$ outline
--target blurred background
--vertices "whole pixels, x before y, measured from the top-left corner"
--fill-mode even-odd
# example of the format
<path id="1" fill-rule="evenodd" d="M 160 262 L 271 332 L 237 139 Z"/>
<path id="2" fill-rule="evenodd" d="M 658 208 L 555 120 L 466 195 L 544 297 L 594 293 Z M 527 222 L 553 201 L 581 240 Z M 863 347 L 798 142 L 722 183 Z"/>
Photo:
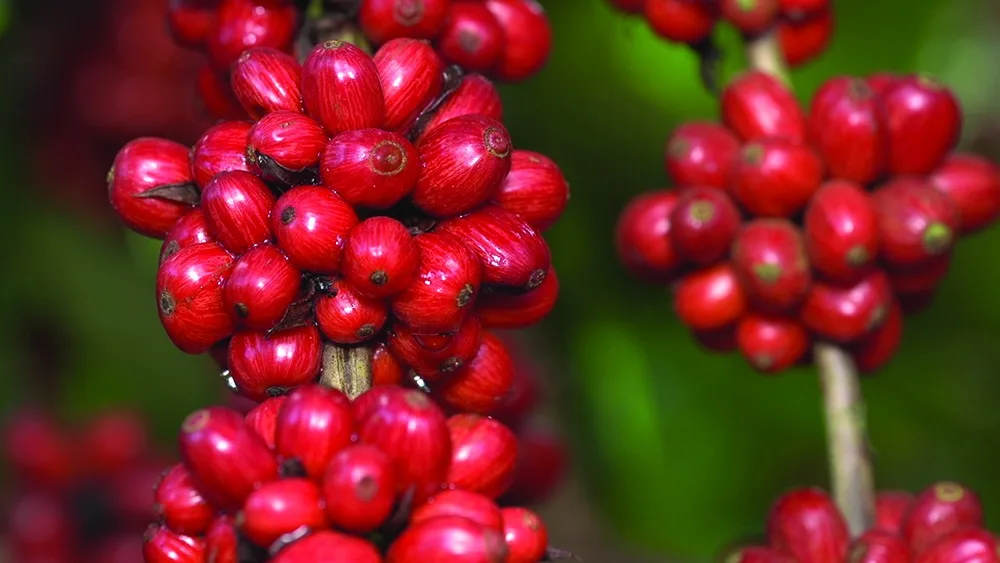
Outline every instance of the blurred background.
<path id="1" fill-rule="evenodd" d="M 643 21 L 615 13 L 601 0 L 542 0 L 555 30 L 555 48 L 548 68 L 529 82 L 503 88 L 506 122 L 517 146 L 547 153 L 559 163 L 572 186 L 572 204 L 548 237 L 563 286 L 559 306 L 546 323 L 521 337 L 528 360 L 542 376 L 548 400 L 547 423 L 563 434 L 573 468 L 559 492 L 543 505 L 553 542 L 591 561 L 708 561 L 729 544 L 759 535 L 771 500 L 790 486 L 826 484 L 825 445 L 816 376 L 805 368 L 772 379 L 753 374 L 738 357 L 713 357 L 697 348 L 671 313 L 667 291 L 627 278 L 615 257 L 611 235 L 618 212 L 635 193 L 667 185 L 662 166 L 663 145 L 673 127 L 685 120 L 716 117 L 717 107 L 698 82 L 695 59 L 684 49 L 654 38 Z M 194 83 L 201 58 L 173 46 L 161 21 L 166 0 L 0 0 L 0 131 L 0 172 L 5 188 L 0 214 L 0 406 L 5 414 L 27 404 L 52 405 L 69 426 L 107 408 L 132 408 L 145 416 L 152 440 L 169 459 L 178 422 L 194 408 L 228 399 L 211 359 L 183 355 L 170 344 L 157 320 L 153 288 L 159 243 L 129 234 L 117 225 L 107 204 L 104 177 L 118 147 L 137 135 L 161 135 L 192 144 L 206 125 L 195 102 Z M 1000 229 L 960 243 L 952 269 L 933 307 L 909 321 L 900 354 L 878 377 L 865 382 L 879 487 L 917 490 L 940 478 L 960 481 L 981 492 L 994 530 L 1000 529 L 1000 482 L 996 478 L 1000 416 L 995 401 L 1000 392 Z M 830 50 L 793 77 L 804 103 L 826 76 L 880 71 L 925 72 L 950 84 L 965 106 L 963 147 L 1000 161 L 1000 64 L 1000 4 L 991 0 L 836 0 L 837 31 Z M 729 73 L 744 64 L 733 37 L 727 37 Z"/>

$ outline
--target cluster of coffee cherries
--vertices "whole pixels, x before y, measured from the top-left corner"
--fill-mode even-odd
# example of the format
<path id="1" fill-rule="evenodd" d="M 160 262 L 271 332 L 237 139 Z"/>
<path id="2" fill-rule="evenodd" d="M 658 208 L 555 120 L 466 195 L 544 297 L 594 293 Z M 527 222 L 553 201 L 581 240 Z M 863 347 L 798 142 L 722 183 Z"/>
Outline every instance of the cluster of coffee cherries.
<path id="1" fill-rule="evenodd" d="M 926 306 L 948 269 L 953 246 L 959 237 L 989 226 L 1000 214 L 1000 172 L 995 165 L 977 156 L 951 153 L 959 137 L 962 119 L 958 102 L 948 89 L 925 77 L 877 75 L 868 78 L 834 77 L 818 88 L 807 116 L 783 83 L 757 70 L 737 77 L 722 93 L 722 124 L 703 122 L 683 124 L 673 134 L 666 147 L 666 170 L 679 188 L 641 194 L 625 208 L 617 229 L 618 254 L 635 275 L 654 283 L 674 283 L 675 312 L 707 348 L 721 352 L 738 348 L 755 369 L 776 373 L 807 359 L 813 338 L 848 347 L 862 372 L 875 370 L 891 358 L 900 340 L 904 315 Z"/>
<path id="2" fill-rule="evenodd" d="M 423 392 L 391 385 L 374 387 L 352 401 L 338 391 L 318 385 L 304 385 L 286 396 L 268 399 L 245 416 L 224 407 L 211 407 L 191 413 L 182 425 L 179 442 L 182 462 L 169 470 L 155 491 L 160 520 L 146 531 L 144 550 L 147 563 L 243 562 L 310 563 L 349 561 L 360 563 L 414 563 L 432 561 L 492 561 L 512 563 L 536 563 L 547 556 L 547 530 L 536 513 L 521 507 L 500 508 L 495 500 L 508 488 L 514 475 L 517 443 L 513 432 L 497 420 L 470 413 L 448 416 Z"/>
<path id="3" fill-rule="evenodd" d="M 709 40 L 718 21 L 726 21 L 746 36 L 754 37 L 775 29 L 781 50 L 789 65 L 798 66 L 815 58 L 826 49 L 834 30 L 833 8 L 830 0 L 609 0 L 614 7 L 626 13 L 642 14 L 654 32 L 670 41 L 699 47 Z"/>
<path id="4" fill-rule="evenodd" d="M 878 494 L 876 501 L 876 520 L 873 526 L 852 541 L 845 520 L 833 502 L 823 490 L 815 488 L 796 489 L 785 494 L 772 506 L 767 525 L 767 545 L 745 547 L 733 551 L 725 561 L 736 563 L 961 563 L 967 562 L 996 563 L 1000 560 L 1000 545 L 996 536 L 984 528 L 983 508 L 977 495 L 967 488 L 952 482 L 941 482 L 933 485 L 915 496 L 905 491 L 886 491 Z"/>
<path id="5" fill-rule="evenodd" d="M 135 414 L 123 411 L 107 411 L 89 419 L 76 430 L 69 430 L 41 409 L 24 409 L 12 415 L 3 426 L 3 451 L 9 478 L 2 507 L 0 543 L 6 560 L 22 563 L 138 563 L 142 561 L 141 533 L 154 515 L 149 502 L 150 492 L 165 465 L 150 447 L 145 425 Z"/>

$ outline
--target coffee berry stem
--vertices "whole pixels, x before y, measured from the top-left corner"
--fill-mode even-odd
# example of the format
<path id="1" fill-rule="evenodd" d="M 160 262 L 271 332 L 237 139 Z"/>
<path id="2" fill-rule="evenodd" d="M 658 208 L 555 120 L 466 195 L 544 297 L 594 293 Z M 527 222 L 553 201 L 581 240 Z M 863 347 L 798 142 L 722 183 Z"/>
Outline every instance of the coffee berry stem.
<path id="1" fill-rule="evenodd" d="M 346 347 L 327 342 L 323 349 L 320 384 L 341 391 L 349 398 L 353 400 L 371 388 L 372 384 L 372 350 L 366 346 Z"/>
<path id="2" fill-rule="evenodd" d="M 858 372 L 851 356 L 838 346 L 821 342 L 814 345 L 814 359 L 823 393 L 831 485 L 836 503 L 845 517 L 852 536 L 857 537 L 874 524 L 875 489 L 866 420 L 866 408 L 860 388 Z M 775 34 L 773 31 L 747 41 L 745 48 L 749 67 L 769 73 L 790 85 L 787 69 Z"/>

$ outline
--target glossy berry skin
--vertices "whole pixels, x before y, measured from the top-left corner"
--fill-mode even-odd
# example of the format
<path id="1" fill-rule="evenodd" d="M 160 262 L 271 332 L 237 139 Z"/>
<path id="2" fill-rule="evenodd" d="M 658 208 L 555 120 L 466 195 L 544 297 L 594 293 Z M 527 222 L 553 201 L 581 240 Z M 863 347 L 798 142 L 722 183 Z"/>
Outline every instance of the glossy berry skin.
<path id="1" fill-rule="evenodd" d="M 856 366 L 862 373 L 873 373 L 885 366 L 894 357 L 902 338 L 904 322 L 902 309 L 898 303 L 894 301 L 890 307 L 888 315 L 882 325 L 875 329 L 852 347 L 850 351 Z"/>
<path id="2" fill-rule="evenodd" d="M 303 271 L 320 274 L 331 274 L 338 271 L 341 259 L 341 253 L 349 232 L 359 221 L 353 208 L 339 196 L 329 189 L 321 186 L 298 186 L 284 193 L 276 202 L 270 220 L 276 242 L 292 264 Z"/>
<path id="3" fill-rule="evenodd" d="M 455 372 L 473 359 L 480 347 L 482 334 L 482 327 L 476 315 L 467 315 L 456 330 L 448 333 L 419 335 L 413 333 L 412 329 L 400 323 L 394 324 L 388 331 L 388 344 L 392 352 L 409 366 L 418 375 L 424 379 L 432 382 L 442 379 Z"/>
<path id="4" fill-rule="evenodd" d="M 827 10 L 816 15 L 800 21 L 789 19 L 779 21 L 777 28 L 778 41 L 782 52 L 789 65 L 794 68 L 803 64 L 817 57 L 824 52 L 829 44 L 835 30 L 835 19 L 833 10 Z"/>
<path id="5" fill-rule="evenodd" d="M 501 184 L 495 200 L 503 208 L 518 215 L 539 232 L 543 232 L 554 224 L 564 210 L 570 198 L 570 190 L 569 185 L 557 164 L 546 156 L 536 152 L 516 148 L 511 154 L 511 168 Z"/>
<path id="6" fill-rule="evenodd" d="M 480 295 L 476 302 L 475 312 L 485 328 L 507 329 L 524 328 L 535 325 L 545 319 L 554 308 L 560 291 L 559 282 L 555 268 L 550 265 L 544 280 L 537 288 L 521 294 L 509 294 L 502 292 L 488 292 Z"/>
<path id="7" fill-rule="evenodd" d="M 737 77 L 723 91 L 721 102 L 722 122 L 745 141 L 752 141 L 770 138 L 781 139 L 795 143 L 803 143 L 806 139 L 806 121 L 797 101 L 787 86 L 777 79 L 761 71 L 750 71 Z"/>
<path id="8" fill-rule="evenodd" d="M 245 423 L 260 436 L 271 449 L 275 448 L 276 437 L 277 419 L 281 410 L 288 398 L 288 394 L 275 397 L 271 397 L 260 403 L 245 415 Z"/>
<path id="9" fill-rule="evenodd" d="M 391 309 L 394 315 L 414 331 L 423 334 L 439 334 L 455 330 L 472 308 L 482 280 L 482 268 L 476 255 L 458 239 L 445 233 L 431 232 L 413 238 L 420 250 L 420 265 L 413 281 L 401 292 L 395 295 L 391 302 Z"/>
<path id="10" fill-rule="evenodd" d="M 632 199 L 620 214 L 615 231 L 615 244 L 619 259 L 630 273 L 644 281 L 654 284 L 665 284 L 670 282 L 680 273 L 682 261 L 672 245 L 671 213 L 678 201 L 678 191 L 665 189 L 643 193 Z"/>
<path id="11" fill-rule="evenodd" d="M 878 72 L 868 75 L 865 79 L 866 84 L 880 97 L 891 88 L 895 86 L 902 78 L 900 75 L 888 72 Z"/>
<path id="12" fill-rule="evenodd" d="M 759 546 L 750 546 L 741 548 L 727 557 L 727 560 L 737 563 L 793 563 L 796 561 L 793 557 L 772 548 Z"/>
<path id="13" fill-rule="evenodd" d="M 180 454 L 198 489 L 215 508 L 233 509 L 241 506 L 248 495 L 263 483 L 278 479 L 278 461 L 260 437 L 245 425 L 243 417 L 235 411 L 221 407 L 209 407 L 190 414 L 183 423 L 180 436 Z"/>
<path id="14" fill-rule="evenodd" d="M 496 563 L 508 561 L 508 549 L 501 532 L 480 525 L 468 519 L 457 516 L 441 516 L 412 524 L 390 546 L 385 559 L 386 563 L 418 563 L 430 561 L 461 561 L 471 563 Z"/>
<path id="15" fill-rule="evenodd" d="M 686 0 L 646 0 L 644 8 L 644 14 L 647 21 L 654 32 L 670 41 L 693 44 L 702 41 L 711 35 L 717 16 L 716 10 L 707 4 L 699 2 L 690 2 Z"/>
<path id="16" fill-rule="evenodd" d="M 203 6 L 201 2 L 185 0 L 174 0 L 168 3 L 166 14 L 167 26 L 172 39 L 180 46 L 193 49 L 202 47 L 210 34 L 215 23 L 216 11 L 214 5 Z"/>
<path id="17" fill-rule="evenodd" d="M 722 263 L 692 273 L 680 280 L 674 288 L 673 304 L 675 312 L 684 324 L 692 329 L 701 331 L 718 329 L 733 323 L 743 315 L 747 308 L 747 298 L 738 280 L 736 273 L 729 263 Z"/>
<path id="18" fill-rule="evenodd" d="M 805 488 L 787 493 L 773 505 L 768 519 L 767 532 L 769 542 L 772 547 L 791 555 L 801 563 L 833 563 L 843 561 L 850 541 L 847 527 L 839 511 L 827 494 L 821 490 L 813 488 Z"/>
<path id="19" fill-rule="evenodd" d="M 355 533 L 368 533 L 380 527 L 390 516 L 395 505 L 397 488 L 390 458 L 377 448 L 369 445 L 352 445 L 335 454 L 327 466 L 322 481 L 322 489 L 326 505 L 326 515 L 331 525 Z"/>
<path id="20" fill-rule="evenodd" d="M 819 187 L 824 177 L 823 162 L 813 150 L 806 146 L 782 139 L 769 139 L 752 142 L 744 146 L 734 172 L 734 180 L 730 187 L 734 199 L 753 215 L 768 217 L 791 217 L 804 207 Z"/>
<path id="21" fill-rule="evenodd" d="M 733 267 L 750 300 L 760 309 L 772 312 L 783 312 L 791 310 L 803 301 L 810 287 L 812 277 L 801 232 L 793 223 L 782 219 L 758 219 L 745 224 L 734 241 L 731 257 Z"/>
<path id="22" fill-rule="evenodd" d="M 892 174 L 928 174 L 940 164 L 957 143 L 962 124 L 962 116 L 958 101 L 946 87 L 927 77 L 916 76 L 899 79 L 880 96 L 883 119 L 888 141 L 888 168 Z"/>
<path id="23" fill-rule="evenodd" d="M 903 519 L 913 503 L 914 495 L 908 491 L 894 490 L 877 492 L 875 503 L 875 521 L 874 528 L 879 530 L 898 535 L 901 529 Z"/>
<path id="24" fill-rule="evenodd" d="M 199 563 L 205 560 L 206 553 L 204 540 L 179 534 L 170 530 L 166 526 L 151 525 L 144 537 L 142 552 L 144 561 L 151 563 Z"/>
<path id="25" fill-rule="evenodd" d="M 432 497 L 424 504 L 414 509 L 410 517 L 411 524 L 443 516 L 457 516 L 465 518 L 487 528 L 499 531 L 503 531 L 503 519 L 501 510 L 493 500 L 483 495 L 459 489 L 452 489 L 440 492 Z"/>
<path id="26" fill-rule="evenodd" d="M 548 549 L 548 534 L 544 523 L 538 515 L 529 509 L 520 507 L 506 507 L 502 509 L 504 537 L 508 548 L 509 554 L 507 559 L 508 563 L 534 563 L 543 559 Z"/>
<path id="27" fill-rule="evenodd" d="M 540 3 L 534 0 L 486 0 L 486 6 L 498 22 L 503 31 L 502 53 L 500 59 L 490 72 L 498 79 L 511 82 L 523 80 L 538 72 L 548 60 L 552 45 L 552 29 Z"/>
<path id="28" fill-rule="evenodd" d="M 244 51 L 232 66 L 230 82 L 235 95 L 244 109 L 252 119 L 257 120 L 269 113 L 281 110 L 300 112 L 304 111 L 300 84 L 301 78 L 301 67 L 293 56 L 276 49 L 261 47 L 256 47 Z"/>
<path id="29" fill-rule="evenodd" d="M 208 529 L 214 517 L 214 510 L 197 489 L 188 470 L 181 464 L 176 464 L 167 471 L 157 486 L 154 494 L 156 511 L 165 524 L 172 530 L 183 535 L 196 536 L 204 534 Z"/>
<path id="30" fill-rule="evenodd" d="M 412 127 L 418 116 L 441 92 L 444 85 L 444 64 L 430 44 L 422 40 L 407 38 L 392 39 L 380 47 L 373 57 L 377 69 L 385 101 L 386 112 L 382 128 L 386 130 L 404 134 Z"/>
<path id="31" fill-rule="evenodd" d="M 238 563 L 238 550 L 239 540 L 232 517 L 228 515 L 221 515 L 216 517 L 205 536 L 206 546 L 210 557 L 214 557 L 213 563 Z"/>
<path id="32" fill-rule="evenodd" d="M 164 238 L 159 260 L 160 264 L 183 248 L 197 244 L 215 242 L 214 236 L 209 231 L 204 214 L 200 208 L 193 208 L 180 217 Z"/>
<path id="33" fill-rule="evenodd" d="M 327 137 L 321 125 L 311 118 L 296 111 L 280 110 L 266 114 L 253 125 L 248 137 L 247 156 L 248 164 L 254 172 L 269 181 L 277 179 L 270 177 L 266 158 L 285 170 L 296 172 L 316 166 L 327 143 Z"/>
<path id="34" fill-rule="evenodd" d="M 911 549 L 899 536 L 880 530 L 869 530 L 854 542 L 848 552 L 849 561 L 860 563 L 909 563 L 912 559 Z"/>
<path id="35" fill-rule="evenodd" d="M 208 38 L 207 49 L 210 61 L 215 68 L 221 71 L 228 70 L 231 64 L 236 61 L 244 50 L 253 47 L 269 47 L 288 52 L 292 45 L 297 22 L 297 12 L 292 4 L 283 4 L 266 6 L 252 0 L 222 0 L 217 10 L 217 21 L 215 29 Z"/>
<path id="36" fill-rule="evenodd" d="M 766 31 L 773 23 L 779 9 L 778 0 L 721 0 L 720 5 L 721 16 L 743 33 L 749 35 L 754 35 Z"/>
<path id="37" fill-rule="evenodd" d="M 383 209 L 396 204 L 413 190 L 421 171 L 421 161 L 416 149 L 412 144 L 400 135 L 379 129 L 361 129 L 341 133 L 330 139 L 323 150 L 320 172 L 324 185 L 334 190 L 346 201 L 355 206 Z"/>
<path id="38" fill-rule="evenodd" d="M 404 37 L 416 39 L 431 39 L 437 36 L 443 27 L 447 18 L 451 0 L 367 0 L 360 6 L 359 21 L 362 29 L 367 37 L 377 44 L 382 44 L 392 39 Z"/>
<path id="39" fill-rule="evenodd" d="M 329 461 L 336 453 L 350 444 L 354 426 L 350 402 L 344 394 L 334 389 L 316 385 L 304 385 L 291 392 L 282 406 L 275 423 L 275 452 L 287 460 L 292 459 L 299 461 L 307 477 L 318 479 L 322 477 Z"/>
<path id="40" fill-rule="evenodd" d="M 960 230 L 963 235 L 979 231 L 995 222 L 1000 215 L 1000 170 L 991 162 L 979 156 L 968 154 L 952 154 L 939 166 L 928 179 L 934 188 L 948 196 L 958 209 L 960 217 Z"/>
<path id="41" fill-rule="evenodd" d="M 383 341 L 376 344 L 373 349 L 372 366 L 372 385 L 402 385 L 408 375 L 409 367 L 403 364 L 401 360 L 390 350 L 388 345 Z"/>
<path id="42" fill-rule="evenodd" d="M 189 354 L 200 354 L 209 350 L 212 346 L 232 333 L 233 325 L 227 313 L 223 298 L 223 283 L 231 270 L 233 262 L 232 256 L 217 243 L 205 243 L 188 247 L 179 251 L 164 262 L 157 272 L 156 290 L 159 318 L 169 338 L 178 349 Z"/>
<path id="43" fill-rule="evenodd" d="M 342 273 L 344 277 L 358 293 L 373 299 L 385 299 L 405 289 L 413 280 L 420 265 L 420 249 L 406 227 L 398 221 L 389 217 L 377 216 L 362 221 L 350 231 L 343 250 L 343 262 Z"/>
<path id="44" fill-rule="evenodd" d="M 778 373 L 794 366 L 806 355 L 811 340 L 807 330 L 800 322 L 792 318 L 770 317 L 751 313 L 741 319 L 737 325 L 736 336 L 738 349 L 751 366 L 762 373 Z"/>
<path id="45" fill-rule="evenodd" d="M 416 145 L 423 167 L 411 196 L 414 204 L 426 213 L 438 217 L 448 217 L 466 212 L 493 198 L 498 192 L 501 183 L 510 171 L 512 146 L 509 134 L 501 122 L 480 115 L 470 114 L 453 118 L 428 131 Z"/>
<path id="46" fill-rule="evenodd" d="M 334 282 L 333 289 L 335 294 L 317 296 L 315 303 L 315 315 L 320 331 L 333 342 L 343 344 L 357 344 L 370 339 L 382 330 L 388 318 L 388 306 L 384 301 L 371 299 L 361 295 L 348 283 L 341 279 Z"/>
<path id="47" fill-rule="evenodd" d="M 804 214 L 803 229 L 805 244 L 811 266 L 826 279 L 840 283 L 854 283 L 866 274 L 877 259 L 880 246 L 878 219 L 872 198 L 859 186 L 849 181 L 833 180 L 822 185 L 810 202 Z"/>
<path id="48" fill-rule="evenodd" d="M 458 65 L 472 72 L 488 72 L 496 65 L 503 55 L 505 37 L 503 28 L 484 3 L 474 2 L 454 2 L 451 8 L 448 19 L 437 42 L 441 56 L 449 63 Z"/>
<path id="49" fill-rule="evenodd" d="M 207 129 L 192 148 L 192 161 L 191 166 L 197 186 L 203 188 L 217 175 L 223 172 L 236 171 L 248 171 L 249 167 L 246 161 L 246 150 L 252 125 L 244 121 L 223 121 Z"/>
<path id="50" fill-rule="evenodd" d="M 451 461 L 446 481 L 450 486 L 479 493 L 495 500 L 512 484 L 517 456 L 517 439 L 511 430 L 496 420 L 472 413 L 464 413 L 451 416 L 447 423 L 452 444 Z"/>
<path id="51" fill-rule="evenodd" d="M 281 536 L 295 531 L 301 527 L 318 528 L 324 526 L 325 520 L 319 487 L 308 479 L 294 478 L 287 478 L 263 484 L 249 495 L 239 518 L 241 531 L 249 540 L 259 546 L 269 546 Z"/>
<path id="52" fill-rule="evenodd" d="M 728 254 L 734 238 L 739 229 L 742 218 L 739 210 L 728 195 L 718 188 L 695 186 L 682 189 L 679 199 L 670 216 L 671 239 L 675 252 L 688 262 L 699 265 L 709 265 L 722 259 Z"/>
<path id="53" fill-rule="evenodd" d="M 960 227 L 960 218 L 958 209 L 948 196 L 932 187 L 922 179 L 911 177 L 899 177 L 882 186 L 873 193 L 873 200 L 877 211 L 882 249 L 882 258 L 891 265 L 910 266 L 919 264 L 949 252 L 957 238 L 957 234 Z"/>
<path id="54" fill-rule="evenodd" d="M 877 96 L 863 79 L 843 76 L 830 79 L 821 86 L 812 99 L 809 118 L 810 137 L 814 146 L 825 162 L 831 176 L 865 185 L 878 180 L 885 170 L 887 145 L 883 125 L 879 118 Z"/>
<path id="55" fill-rule="evenodd" d="M 307 383 L 317 376 L 320 367 L 322 344 L 318 329 L 314 326 L 305 326 L 280 331 L 269 335 L 265 332 L 249 330 L 237 332 L 230 341 L 229 368 L 241 394 L 253 400 L 261 401 L 270 396 L 281 393 L 286 389 Z"/>
<path id="56" fill-rule="evenodd" d="M 725 127 L 718 123 L 702 121 L 694 121 L 682 124 L 673 131 L 666 145 L 665 152 L 665 169 L 676 185 L 689 186 L 705 186 L 726 189 L 730 183 L 732 172 L 740 151 L 740 140 Z"/>
<path id="57" fill-rule="evenodd" d="M 504 342 L 493 333 L 487 331 L 482 334 L 482 342 L 474 358 L 444 382 L 436 394 L 446 405 L 458 411 L 488 414 L 500 406 L 514 384 L 514 363 Z"/>
<path id="58" fill-rule="evenodd" d="M 888 314 L 892 301 L 892 290 L 887 277 L 883 271 L 875 270 L 864 278 L 852 286 L 843 287 L 817 282 L 813 284 L 803 305 L 801 314 L 804 324 L 814 332 L 828 339 L 838 342 L 847 343 L 857 341 L 883 324 Z"/>
<path id="59" fill-rule="evenodd" d="M 209 228 L 214 232 L 219 242 L 229 251 L 238 254 L 245 252 L 255 245 L 269 240 L 271 236 L 269 223 L 271 210 L 275 202 L 275 198 L 266 184 L 249 172 L 241 171 L 233 171 L 219 174 L 207 184 L 202 195 L 202 205 Z"/>
<path id="60" fill-rule="evenodd" d="M 983 526 L 983 508 L 981 502 L 975 493 L 957 483 L 949 482 L 939 482 L 917 495 L 902 522 L 901 533 L 915 552 L 920 553 L 948 534 L 961 528 Z"/>
<path id="61" fill-rule="evenodd" d="M 272 328 L 283 318 L 288 308 L 298 295 L 301 283 L 301 274 L 274 245 L 262 244 L 251 249 L 237 259 L 223 287 L 223 297 L 226 308 L 234 324 L 244 327 L 265 330 Z"/>
<path id="62" fill-rule="evenodd" d="M 385 105 L 377 68 L 371 57 L 353 44 L 336 40 L 330 40 L 316 46 L 305 59 L 302 70 L 302 90 L 305 107 L 324 127 L 331 136 L 346 131 L 381 126 L 385 113 Z"/>
<path id="63" fill-rule="evenodd" d="M 301 539 L 282 549 L 270 562 L 275 563 L 338 563 L 342 561 L 349 561 L 353 563 L 382 563 L 382 558 L 374 545 L 360 538 L 327 530 L 321 530 Z"/>
<path id="64" fill-rule="evenodd" d="M 995 563 L 1000 560 L 1000 555 L 996 554 L 999 548 L 996 536 L 981 528 L 966 528 L 954 531 L 930 546 L 925 551 L 917 553 L 914 561 L 918 563 L 958 563 L 972 561 L 980 561 L 986 563 Z"/>
<path id="65" fill-rule="evenodd" d="M 438 109 L 423 128 L 423 132 L 417 138 L 417 142 L 438 126 L 456 117 L 472 114 L 484 116 L 498 121 L 502 120 L 503 112 L 502 101 L 496 88 L 488 79 L 478 74 L 468 74 L 462 80 L 459 86 Z"/>
<path id="66" fill-rule="evenodd" d="M 162 187 L 192 183 L 192 178 L 187 148 L 180 144 L 169 140 L 150 137 L 144 137 L 131 141 L 119 150 L 108 176 L 108 193 L 112 208 L 127 227 L 143 235 L 155 238 L 163 238 L 178 219 L 190 209 L 190 205 L 157 197 L 142 197 L 143 192 Z"/>

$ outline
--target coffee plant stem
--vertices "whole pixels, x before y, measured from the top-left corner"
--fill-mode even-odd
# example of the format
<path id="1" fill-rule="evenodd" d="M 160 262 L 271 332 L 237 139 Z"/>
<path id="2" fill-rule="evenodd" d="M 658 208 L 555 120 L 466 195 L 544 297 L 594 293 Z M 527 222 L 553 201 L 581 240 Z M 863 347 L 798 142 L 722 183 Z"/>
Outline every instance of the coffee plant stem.
<path id="1" fill-rule="evenodd" d="M 372 350 L 366 346 L 346 347 L 331 343 L 325 343 L 323 351 L 320 384 L 340 391 L 353 400 L 372 387 Z"/>

